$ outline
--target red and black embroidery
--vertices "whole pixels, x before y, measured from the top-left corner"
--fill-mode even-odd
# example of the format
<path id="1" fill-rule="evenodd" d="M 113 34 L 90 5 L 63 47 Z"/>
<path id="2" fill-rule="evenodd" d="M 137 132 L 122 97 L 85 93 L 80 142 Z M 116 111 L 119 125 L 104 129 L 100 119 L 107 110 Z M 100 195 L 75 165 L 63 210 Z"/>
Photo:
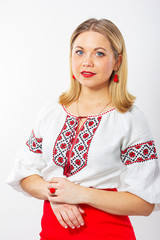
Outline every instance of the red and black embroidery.
<path id="1" fill-rule="evenodd" d="M 132 163 L 142 162 L 153 159 L 157 159 L 158 157 L 157 155 L 155 146 L 154 141 L 150 141 L 148 142 L 147 142 L 135 145 L 135 146 L 128 147 L 127 149 L 121 151 L 121 157 L 122 161 L 125 165 L 134 164 Z"/>
<path id="2" fill-rule="evenodd" d="M 64 171 L 63 174 L 67 176 L 68 177 L 76 173 L 86 166 L 87 164 L 88 152 L 91 142 L 92 139 L 98 127 L 102 117 L 101 116 L 93 117 L 88 118 L 81 128 L 77 134 L 77 130 L 79 123 L 79 122 L 78 118 L 71 116 L 67 115 L 65 123 L 56 141 L 53 151 L 53 161 L 59 166 L 63 167 Z"/>
<path id="3" fill-rule="evenodd" d="M 33 129 L 32 131 L 28 141 L 26 143 L 29 148 L 29 150 L 35 153 L 42 153 L 42 140 L 44 139 L 40 138 L 36 138 Z"/>

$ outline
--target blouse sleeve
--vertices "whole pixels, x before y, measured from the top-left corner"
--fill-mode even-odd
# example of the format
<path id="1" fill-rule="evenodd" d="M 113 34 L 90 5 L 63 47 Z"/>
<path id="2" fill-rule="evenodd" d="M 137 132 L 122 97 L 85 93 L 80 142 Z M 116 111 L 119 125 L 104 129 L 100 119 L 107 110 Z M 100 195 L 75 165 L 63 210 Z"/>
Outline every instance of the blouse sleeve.
<path id="1" fill-rule="evenodd" d="M 136 195 L 150 203 L 155 204 L 154 210 L 160 210 L 160 163 L 156 151 L 155 144 L 152 137 L 148 123 L 144 115 L 138 108 L 134 107 L 129 114 L 128 123 L 129 121 L 129 126 L 128 131 L 125 137 L 122 142 L 121 157 L 123 164 L 125 164 L 126 168 L 125 172 L 121 175 L 121 187 L 118 191 L 124 191 L 132 193 Z"/>
<path id="2" fill-rule="evenodd" d="M 34 128 L 31 133 L 22 150 L 17 153 L 15 160 L 15 165 L 6 182 L 16 190 L 22 192 L 26 195 L 29 196 L 21 187 L 20 182 L 23 178 L 33 175 L 37 175 L 41 176 L 41 172 L 42 170 L 45 166 L 45 164 L 43 160 L 43 140 L 41 132 L 41 115 L 40 115 L 37 120 Z"/>

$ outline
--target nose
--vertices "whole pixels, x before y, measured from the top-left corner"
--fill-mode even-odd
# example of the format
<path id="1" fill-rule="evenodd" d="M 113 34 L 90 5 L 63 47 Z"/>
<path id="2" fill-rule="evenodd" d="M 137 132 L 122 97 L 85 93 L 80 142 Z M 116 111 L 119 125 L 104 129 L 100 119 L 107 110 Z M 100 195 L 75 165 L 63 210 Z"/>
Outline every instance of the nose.
<path id="1" fill-rule="evenodd" d="M 94 65 L 93 60 L 91 55 L 86 55 L 85 57 L 82 65 L 86 67 L 93 67 Z"/>

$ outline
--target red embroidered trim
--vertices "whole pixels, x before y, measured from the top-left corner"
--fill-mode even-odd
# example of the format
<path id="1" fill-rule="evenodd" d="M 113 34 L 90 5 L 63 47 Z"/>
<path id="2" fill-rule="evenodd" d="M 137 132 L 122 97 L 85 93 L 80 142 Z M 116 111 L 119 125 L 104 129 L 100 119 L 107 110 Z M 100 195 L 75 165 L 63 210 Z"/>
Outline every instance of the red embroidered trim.
<path id="1" fill-rule="evenodd" d="M 92 115 L 87 116 L 88 118 L 99 117 L 112 111 L 116 109 L 114 108 L 111 109 L 103 113 Z M 75 115 L 68 112 L 64 105 L 62 105 L 63 108 L 67 114 L 73 117 L 78 118 L 78 116 L 75 116 Z"/>
<path id="2" fill-rule="evenodd" d="M 131 146 L 126 149 L 121 151 L 121 157 L 122 161 L 125 165 L 129 165 L 138 162 L 143 162 L 148 160 L 157 159 L 158 157 L 157 155 L 155 146 L 154 141 L 147 141 L 149 142 L 142 143 L 132 146 Z"/>
<path id="3" fill-rule="evenodd" d="M 63 167 L 64 171 L 64 175 L 68 177 L 78 172 L 87 165 L 88 153 L 91 142 L 94 135 L 98 127 L 102 117 L 91 118 L 87 118 L 85 122 L 81 127 L 78 133 L 77 134 L 77 130 L 79 123 L 79 122 L 78 118 L 77 118 L 67 115 L 64 125 L 58 137 L 54 146 L 53 153 L 53 160 L 56 165 Z"/>
<path id="4" fill-rule="evenodd" d="M 40 138 L 36 138 L 34 132 L 34 130 L 32 130 L 31 134 L 28 141 L 27 140 L 26 144 L 29 148 L 29 150 L 35 153 L 42 153 L 42 140 L 44 139 Z"/>

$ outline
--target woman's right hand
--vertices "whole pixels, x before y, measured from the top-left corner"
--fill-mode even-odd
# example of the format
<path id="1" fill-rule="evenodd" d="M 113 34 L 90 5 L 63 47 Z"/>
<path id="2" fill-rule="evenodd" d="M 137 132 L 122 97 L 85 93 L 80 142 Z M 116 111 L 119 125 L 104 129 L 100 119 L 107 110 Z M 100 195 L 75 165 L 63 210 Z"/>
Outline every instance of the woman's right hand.
<path id="1" fill-rule="evenodd" d="M 80 206 L 76 205 L 61 203 L 54 203 L 50 202 L 51 207 L 58 221 L 61 225 L 62 227 L 67 228 L 68 226 L 73 229 L 76 227 L 77 228 L 79 228 L 84 225 L 84 221 L 82 215 L 83 214 L 85 213 L 83 209 L 80 208 Z"/>

